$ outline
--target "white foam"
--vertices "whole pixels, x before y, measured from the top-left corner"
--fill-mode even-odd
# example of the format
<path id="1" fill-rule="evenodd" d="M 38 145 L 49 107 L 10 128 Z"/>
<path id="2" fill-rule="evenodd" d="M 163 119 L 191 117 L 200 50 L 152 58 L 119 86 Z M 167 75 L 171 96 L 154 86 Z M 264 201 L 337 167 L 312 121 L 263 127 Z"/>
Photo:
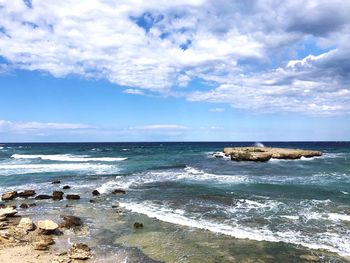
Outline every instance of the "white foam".
<path id="1" fill-rule="evenodd" d="M 329 219 L 336 221 L 350 221 L 350 215 L 341 214 L 335 213 L 329 213 L 328 215 Z"/>
<path id="2" fill-rule="evenodd" d="M 325 249 L 345 256 L 350 254 L 350 236 L 346 237 L 340 234 L 326 232 L 313 235 L 306 235 L 301 232 L 296 232 L 288 230 L 282 232 L 280 231 L 273 232 L 265 227 L 259 228 L 246 227 L 238 224 L 235 222 L 226 222 L 224 223 L 209 221 L 202 218 L 197 218 L 186 214 L 185 211 L 178 209 L 174 210 L 166 207 L 157 205 L 146 201 L 141 203 L 121 202 L 118 204 L 127 210 L 145 215 L 151 218 L 155 218 L 162 221 L 174 224 L 190 227 L 208 230 L 212 232 L 232 236 L 238 238 L 255 240 L 259 241 L 280 242 L 290 243 L 316 249 Z"/>
<path id="3" fill-rule="evenodd" d="M 282 215 L 279 217 L 286 218 L 291 220 L 295 220 L 299 219 L 299 216 L 284 215 Z"/>
<path id="4" fill-rule="evenodd" d="M 98 174 L 104 174 L 113 173 L 119 171 L 119 168 L 113 165 L 99 164 L 75 163 L 68 163 L 66 164 L 0 164 L 0 174 L 5 176 L 17 174 L 40 173 L 53 172 L 76 171 L 92 172 Z"/>
<path id="5" fill-rule="evenodd" d="M 259 142 L 255 142 L 254 145 L 254 147 L 265 147 L 265 145 L 264 144 Z"/>
<path id="6" fill-rule="evenodd" d="M 35 155 L 17 154 L 13 154 L 11 157 L 15 159 L 35 159 L 50 160 L 55 161 L 76 162 L 87 162 L 94 161 L 109 162 L 122 161 L 127 160 L 127 158 L 103 157 L 91 157 L 87 155 L 73 155 L 67 154 L 47 155 Z"/>
<path id="7" fill-rule="evenodd" d="M 342 194 L 347 195 L 350 193 L 345 191 L 340 191 Z"/>
<path id="8" fill-rule="evenodd" d="M 4 149 L 4 147 L 0 146 L 0 150 Z"/>

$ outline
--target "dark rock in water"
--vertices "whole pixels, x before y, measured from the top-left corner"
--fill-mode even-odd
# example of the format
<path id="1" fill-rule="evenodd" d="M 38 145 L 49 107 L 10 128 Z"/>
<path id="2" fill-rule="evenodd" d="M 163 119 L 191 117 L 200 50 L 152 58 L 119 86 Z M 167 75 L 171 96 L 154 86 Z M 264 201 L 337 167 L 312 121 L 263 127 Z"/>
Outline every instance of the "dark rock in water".
<path id="1" fill-rule="evenodd" d="M 52 196 L 48 195 L 39 195 L 34 198 L 37 200 L 41 200 L 52 199 Z"/>
<path id="2" fill-rule="evenodd" d="M 135 222 L 133 226 L 136 230 L 137 229 L 143 228 L 143 223 Z"/>
<path id="3" fill-rule="evenodd" d="M 7 206 L 4 204 L 0 204 L 0 208 L 5 208 Z"/>
<path id="4" fill-rule="evenodd" d="M 22 203 L 20 206 L 20 208 L 25 209 L 29 208 L 29 205 L 25 203 Z"/>
<path id="5" fill-rule="evenodd" d="M 68 185 L 65 185 L 65 187 L 64 185 L 62 189 L 66 190 L 72 188 Z"/>
<path id="6" fill-rule="evenodd" d="M 33 207 L 37 205 L 35 203 L 31 203 L 30 205 L 29 203 L 29 207 Z"/>
<path id="7" fill-rule="evenodd" d="M 90 199 L 89 202 L 91 203 L 95 203 L 96 201 L 92 199 Z"/>
<path id="8" fill-rule="evenodd" d="M 17 191 L 9 191 L 4 193 L 3 193 L 1 198 L 3 201 L 12 200 L 18 196 Z"/>
<path id="9" fill-rule="evenodd" d="M 72 245 L 73 246 L 69 249 L 68 254 L 69 258 L 74 259 L 82 260 L 86 260 L 92 257 L 91 249 L 85 244 L 81 243 L 76 243 Z"/>
<path id="10" fill-rule="evenodd" d="M 116 194 L 126 194 L 126 191 L 121 189 L 116 189 L 111 193 Z"/>
<path id="11" fill-rule="evenodd" d="M 80 196 L 76 194 L 68 194 L 67 196 L 66 194 L 66 199 L 71 200 L 79 200 L 80 198 Z"/>
<path id="12" fill-rule="evenodd" d="M 18 193 L 18 196 L 24 198 L 32 197 L 32 196 L 36 195 L 36 192 L 33 190 L 25 190 L 23 191 Z"/>
<path id="13" fill-rule="evenodd" d="M 60 223 L 59 226 L 61 228 L 65 228 L 69 229 L 75 227 L 79 227 L 83 225 L 83 224 L 82 220 L 78 217 L 70 215 L 62 215 L 61 217 L 63 218 L 64 222 Z"/>
<path id="14" fill-rule="evenodd" d="M 51 183 L 53 184 L 60 184 L 62 182 L 60 180 L 56 180 Z"/>
<path id="15" fill-rule="evenodd" d="M 62 200 L 63 198 L 64 193 L 61 191 L 54 191 L 52 196 L 53 200 Z"/>
<path id="16" fill-rule="evenodd" d="M 93 190 L 95 191 L 92 191 L 92 195 L 95 196 L 101 195 L 99 194 L 101 193 L 97 190 Z"/>

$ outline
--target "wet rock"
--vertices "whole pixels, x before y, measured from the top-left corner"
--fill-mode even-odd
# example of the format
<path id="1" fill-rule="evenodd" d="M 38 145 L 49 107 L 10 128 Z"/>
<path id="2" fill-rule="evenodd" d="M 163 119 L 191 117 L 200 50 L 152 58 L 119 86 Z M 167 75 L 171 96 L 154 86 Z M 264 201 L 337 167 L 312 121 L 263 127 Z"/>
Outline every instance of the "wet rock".
<path id="1" fill-rule="evenodd" d="M 90 199 L 89 202 L 91 203 L 95 203 L 96 201 L 92 199 Z"/>
<path id="2" fill-rule="evenodd" d="M 29 205 L 25 203 L 22 203 L 20 206 L 20 208 L 25 209 L 29 208 Z"/>
<path id="3" fill-rule="evenodd" d="M 56 180 L 51 183 L 53 184 L 60 184 L 62 182 L 60 180 Z"/>
<path id="4" fill-rule="evenodd" d="M 71 200 L 79 200 L 80 198 L 80 196 L 76 194 L 68 194 L 67 196 L 66 194 L 66 199 Z"/>
<path id="5" fill-rule="evenodd" d="M 35 226 L 33 222 L 30 218 L 21 218 L 21 219 L 18 225 L 17 226 L 17 227 L 25 230 L 26 231 L 31 231 L 35 229 Z"/>
<path id="6" fill-rule="evenodd" d="M 54 191 L 52 195 L 53 200 L 62 200 L 63 198 L 64 193 L 61 191 Z"/>
<path id="7" fill-rule="evenodd" d="M 3 193 L 1 199 L 5 201 L 10 200 L 12 200 L 18 196 L 16 195 L 18 195 L 16 191 L 10 191 Z"/>
<path id="8" fill-rule="evenodd" d="M 69 258 L 73 259 L 86 260 L 92 257 L 91 249 L 85 244 L 80 243 L 76 243 L 72 245 L 73 246 L 69 249 L 68 254 Z"/>
<path id="9" fill-rule="evenodd" d="M 313 255 L 302 255 L 301 254 L 300 259 L 304 260 L 308 262 L 319 262 L 320 260 L 321 259 L 317 256 Z"/>
<path id="10" fill-rule="evenodd" d="M 101 193 L 97 190 L 93 190 L 95 191 L 92 191 L 92 195 L 95 196 L 101 195 L 99 194 Z"/>
<path id="11" fill-rule="evenodd" d="M 60 228 L 64 228 L 71 229 L 69 228 L 79 227 L 83 225 L 83 221 L 78 217 L 70 215 L 63 215 L 60 217 L 62 217 L 64 221 L 59 225 Z"/>
<path id="12" fill-rule="evenodd" d="M 58 229 L 58 225 L 54 222 L 51 220 L 41 220 L 40 222 L 39 220 L 37 225 L 40 233 L 45 234 L 52 234 Z"/>
<path id="13" fill-rule="evenodd" d="M 21 192 L 18 193 L 18 196 L 24 198 L 26 198 L 31 197 L 36 195 L 36 192 L 35 191 L 30 189 L 31 190 L 25 190 Z"/>
<path id="14" fill-rule="evenodd" d="M 5 217 L 9 217 L 14 216 L 17 212 L 17 210 L 12 207 L 7 207 L 5 208 L 1 208 L 0 211 L 0 217 L 5 216 Z"/>
<path id="15" fill-rule="evenodd" d="M 31 203 L 30 205 L 29 203 L 29 207 L 33 207 L 37 205 L 35 203 Z"/>
<path id="16" fill-rule="evenodd" d="M 126 191 L 121 189 L 116 189 L 111 193 L 116 194 L 126 194 Z"/>
<path id="17" fill-rule="evenodd" d="M 143 223 L 135 222 L 133 226 L 136 230 L 137 229 L 143 228 Z"/>
<path id="18" fill-rule="evenodd" d="M 0 204 L 0 208 L 5 208 L 7 206 L 4 204 Z"/>
<path id="19" fill-rule="evenodd" d="M 62 189 L 66 190 L 72 188 L 68 185 L 65 185 L 65 187 L 64 185 Z"/>
<path id="20" fill-rule="evenodd" d="M 52 199 L 52 196 L 50 195 L 46 195 L 42 194 L 44 195 L 39 195 L 34 198 L 37 200 L 43 200 Z"/>

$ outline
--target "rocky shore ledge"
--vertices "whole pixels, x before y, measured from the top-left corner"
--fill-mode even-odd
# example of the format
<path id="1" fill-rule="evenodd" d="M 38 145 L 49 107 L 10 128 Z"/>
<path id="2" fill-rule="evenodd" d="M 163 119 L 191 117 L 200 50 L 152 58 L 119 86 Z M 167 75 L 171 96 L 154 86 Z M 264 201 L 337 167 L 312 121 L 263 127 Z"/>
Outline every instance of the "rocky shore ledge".
<path id="1" fill-rule="evenodd" d="M 299 159 L 303 157 L 305 158 L 309 158 L 322 155 L 322 152 L 318 151 L 311 150 L 293 149 L 283 148 L 261 147 L 228 147 L 223 150 L 224 156 L 231 157 L 231 160 L 238 161 L 246 161 L 265 162 L 270 160 L 271 158 L 276 159 Z M 217 153 L 216 157 L 224 157 Z"/>

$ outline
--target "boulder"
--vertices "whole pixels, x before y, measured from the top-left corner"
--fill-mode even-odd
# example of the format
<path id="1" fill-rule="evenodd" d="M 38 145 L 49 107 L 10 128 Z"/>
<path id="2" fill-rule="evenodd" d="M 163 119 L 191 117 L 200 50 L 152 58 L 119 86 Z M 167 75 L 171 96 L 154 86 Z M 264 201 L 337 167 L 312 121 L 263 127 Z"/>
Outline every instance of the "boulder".
<path id="1" fill-rule="evenodd" d="M 68 252 L 68 254 L 69 258 L 74 259 L 82 260 L 86 260 L 92 257 L 91 249 L 85 244 L 80 243 L 76 243 L 72 245 Z"/>
<path id="2" fill-rule="evenodd" d="M 18 196 L 16 195 L 18 195 L 16 191 L 10 191 L 3 193 L 1 199 L 5 201 L 10 200 L 12 200 Z"/>
<path id="3" fill-rule="evenodd" d="M 97 196 L 101 194 L 100 193 L 98 190 L 93 190 L 92 193 L 93 196 Z"/>
<path id="4" fill-rule="evenodd" d="M 18 196 L 24 198 L 32 197 L 32 196 L 36 195 L 36 192 L 33 190 L 25 190 L 23 191 L 18 193 Z"/>
<path id="5" fill-rule="evenodd" d="M 17 212 L 17 210 L 12 207 L 7 207 L 5 208 L 1 208 L 0 211 L 0 217 L 5 216 L 5 217 L 9 217 L 14 216 Z"/>
<path id="6" fill-rule="evenodd" d="M 308 158 L 322 155 L 323 154 L 319 151 L 295 149 L 281 148 L 261 147 L 229 147 L 224 149 L 224 153 L 226 156 L 230 156 L 231 160 L 238 161 L 245 161 L 266 162 L 272 158 L 277 159 L 299 159 L 302 157 Z"/>
<path id="7" fill-rule="evenodd" d="M 64 185 L 62 189 L 66 190 L 71 188 L 70 187 L 69 185 L 65 185 L 65 187 Z"/>
<path id="8" fill-rule="evenodd" d="M 41 200 L 52 199 L 52 196 L 48 195 L 39 195 L 34 198 L 37 200 Z"/>
<path id="9" fill-rule="evenodd" d="M 36 250 L 48 250 L 50 245 L 56 244 L 55 243 L 55 241 L 50 237 L 42 237 L 42 239 L 37 242 L 35 242 L 33 243 L 35 251 Z"/>
<path id="10" fill-rule="evenodd" d="M 20 206 L 20 208 L 25 209 L 29 208 L 29 205 L 25 203 L 22 203 Z"/>
<path id="11" fill-rule="evenodd" d="M 40 222 L 39 220 L 37 225 L 40 232 L 40 233 L 45 234 L 51 234 L 55 232 L 58 228 L 58 225 L 54 222 L 51 220 L 41 220 Z"/>
<path id="12" fill-rule="evenodd" d="M 143 223 L 135 222 L 133 226 L 136 230 L 137 229 L 143 228 Z"/>
<path id="13" fill-rule="evenodd" d="M 18 225 L 17 226 L 18 228 L 22 228 L 23 229 L 26 231 L 31 231 L 35 229 L 35 226 L 33 222 L 30 218 L 21 218 L 21 219 Z"/>
<path id="14" fill-rule="evenodd" d="M 80 198 L 80 196 L 76 194 L 68 194 L 67 196 L 66 194 L 66 199 L 71 200 L 79 200 Z"/>
<path id="15" fill-rule="evenodd" d="M 51 183 L 53 184 L 60 184 L 62 182 L 60 180 L 56 180 Z"/>
<path id="16" fill-rule="evenodd" d="M 111 193 L 116 194 L 126 194 L 126 191 L 121 189 L 116 189 Z"/>
<path id="17" fill-rule="evenodd" d="M 65 228 L 69 229 L 75 227 L 79 227 L 83 225 L 83 224 L 82 220 L 78 217 L 70 215 L 62 215 L 61 217 L 63 218 L 63 222 L 59 224 L 60 229 L 61 228 Z"/>
<path id="18" fill-rule="evenodd" d="M 54 191 L 52 195 L 53 200 L 62 200 L 63 198 L 64 193 L 61 191 Z"/>

